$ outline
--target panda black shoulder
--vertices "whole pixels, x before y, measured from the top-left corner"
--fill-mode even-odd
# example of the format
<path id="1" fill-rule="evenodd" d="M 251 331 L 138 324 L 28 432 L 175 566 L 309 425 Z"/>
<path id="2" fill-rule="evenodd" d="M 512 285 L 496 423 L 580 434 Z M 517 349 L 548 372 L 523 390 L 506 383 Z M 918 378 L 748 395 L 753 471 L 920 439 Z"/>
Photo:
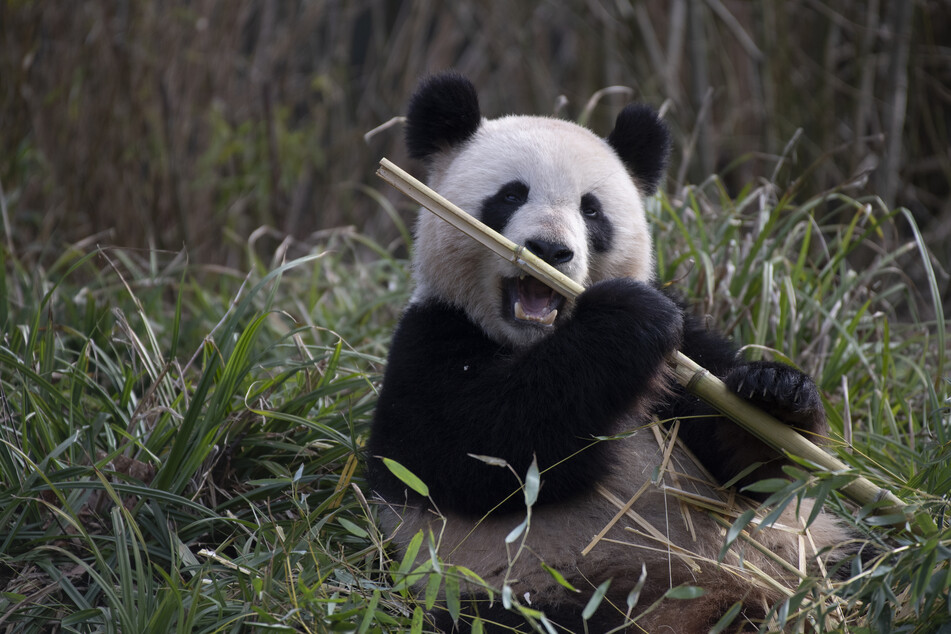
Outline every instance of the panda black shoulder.
<path id="1" fill-rule="evenodd" d="M 436 154 L 466 141 L 475 133 L 481 124 L 481 114 L 476 90 L 468 79 L 456 72 L 444 72 L 423 80 L 409 102 L 405 131 L 407 148 L 411 158 L 429 160 Z"/>

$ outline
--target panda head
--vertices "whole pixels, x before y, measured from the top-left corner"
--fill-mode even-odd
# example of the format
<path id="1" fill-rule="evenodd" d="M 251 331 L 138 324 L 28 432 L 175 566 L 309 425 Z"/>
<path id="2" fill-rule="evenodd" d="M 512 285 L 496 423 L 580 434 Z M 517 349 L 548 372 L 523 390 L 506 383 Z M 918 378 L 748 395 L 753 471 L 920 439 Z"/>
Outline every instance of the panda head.
<path id="1" fill-rule="evenodd" d="M 406 124 L 406 140 L 410 156 L 426 162 L 430 187 L 515 243 L 523 245 L 583 286 L 619 276 L 648 281 L 653 277 L 653 250 L 644 210 L 644 199 L 653 194 L 664 171 L 670 146 L 669 131 L 651 108 L 628 105 L 617 117 L 615 128 L 605 140 L 575 123 L 547 117 L 507 116 L 491 120 L 482 118 L 475 89 L 467 79 L 451 72 L 424 79 L 409 103 Z M 417 286 L 412 302 L 441 301 L 461 309 L 494 340 L 517 347 L 528 345 L 548 334 L 571 314 L 570 302 L 429 212 L 421 211 L 417 226 L 414 265 Z"/>

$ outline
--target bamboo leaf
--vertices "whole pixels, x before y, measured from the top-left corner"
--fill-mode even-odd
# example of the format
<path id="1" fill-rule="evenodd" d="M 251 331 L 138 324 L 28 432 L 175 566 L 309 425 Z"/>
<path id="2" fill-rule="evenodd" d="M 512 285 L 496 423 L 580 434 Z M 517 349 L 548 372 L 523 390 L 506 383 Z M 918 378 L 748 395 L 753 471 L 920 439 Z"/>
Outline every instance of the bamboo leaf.
<path id="1" fill-rule="evenodd" d="M 504 540 L 506 544 L 510 544 L 516 541 L 522 534 L 528 526 L 529 522 L 529 518 L 527 515 L 524 520 L 507 534 Z"/>
<path id="2" fill-rule="evenodd" d="M 526 506 L 530 508 L 536 503 L 540 487 L 540 476 L 536 457 L 534 457 L 527 472 L 524 485 L 524 493 Z"/>
<path id="3" fill-rule="evenodd" d="M 760 493 L 773 493 L 781 490 L 785 488 L 789 485 L 789 481 L 782 478 L 769 478 L 752 483 L 743 488 L 745 489 L 743 490 Z"/>
<path id="4" fill-rule="evenodd" d="M 413 537 L 406 547 L 404 555 L 397 572 L 397 576 L 402 579 L 408 574 L 415 562 L 423 541 L 424 535 L 421 529 Z"/>
<path id="5" fill-rule="evenodd" d="M 366 539 L 370 537 L 367 531 L 357 525 L 353 522 L 343 517 L 338 517 L 337 520 L 349 533 L 357 537 Z"/>
<path id="6" fill-rule="evenodd" d="M 427 582 L 424 595 L 424 603 L 426 610 L 432 610 L 438 597 L 438 593 L 442 583 L 442 575 L 438 574 L 431 574 Z"/>
<path id="7" fill-rule="evenodd" d="M 542 567 L 558 584 L 572 592 L 579 592 L 579 590 L 572 585 L 560 572 L 546 563 L 542 562 Z"/>
<path id="8" fill-rule="evenodd" d="M 422 634 L 423 628 L 424 614 L 422 609 L 418 606 L 416 606 L 413 611 L 411 626 L 410 630 L 412 634 Z"/>
<path id="9" fill-rule="evenodd" d="M 689 600 L 698 598 L 706 594 L 706 591 L 701 587 L 686 585 L 682 585 L 669 589 L 664 596 L 666 598 L 681 600 Z"/>
<path id="10" fill-rule="evenodd" d="M 730 607 L 709 631 L 709 634 L 718 634 L 724 631 L 728 626 L 732 624 L 740 612 L 743 606 L 743 602 L 737 602 L 730 606 Z"/>
<path id="11" fill-rule="evenodd" d="M 425 483 L 404 466 L 394 460 L 384 457 L 382 460 L 389 471 L 412 490 L 424 497 L 429 497 L 429 490 Z"/>
<path id="12" fill-rule="evenodd" d="M 626 598 L 627 610 L 626 616 L 629 618 L 639 601 L 640 594 L 645 584 L 647 577 L 646 565 L 642 562 L 642 570 L 638 580 Z"/>
<path id="13" fill-rule="evenodd" d="M 600 584 L 588 601 L 582 612 L 582 617 L 583 621 L 588 621 L 594 614 L 602 602 L 611 583 L 611 579 L 608 579 Z"/>
<path id="14" fill-rule="evenodd" d="M 454 623 L 458 622 L 461 611 L 460 582 L 459 577 L 455 570 L 450 570 L 446 576 L 444 584 L 447 608 Z"/>
<path id="15" fill-rule="evenodd" d="M 747 527 L 751 521 L 755 516 L 755 511 L 751 509 L 740 514 L 727 531 L 726 537 L 716 560 L 721 563 L 732 545 Z"/>

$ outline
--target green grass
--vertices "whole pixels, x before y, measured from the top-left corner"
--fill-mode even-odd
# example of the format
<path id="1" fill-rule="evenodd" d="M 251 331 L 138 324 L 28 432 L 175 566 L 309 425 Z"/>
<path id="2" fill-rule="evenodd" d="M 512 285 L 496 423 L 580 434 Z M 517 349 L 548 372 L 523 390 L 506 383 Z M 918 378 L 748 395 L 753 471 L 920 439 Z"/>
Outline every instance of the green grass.
<path id="1" fill-rule="evenodd" d="M 375 521 L 358 457 L 368 426 L 392 328 L 410 289 L 407 262 L 363 236 L 344 230 L 323 234 L 315 245 L 282 244 L 270 259 L 248 244 L 245 271 L 195 267 L 177 253 L 71 249 L 41 269 L 5 253 L 0 281 L 0 632 L 426 631 L 423 610 L 401 583 L 411 562 L 393 561 Z M 789 622 L 803 622 L 806 597 L 820 630 L 929 632 L 950 621 L 948 600 L 951 530 L 947 527 L 951 466 L 947 331 L 927 250 L 905 214 L 836 193 L 799 202 L 770 184 L 732 196 L 714 179 L 653 206 L 661 278 L 675 282 L 754 356 L 790 358 L 818 378 L 837 439 L 851 435 L 852 451 L 834 441 L 831 448 L 862 474 L 929 512 L 939 530 L 922 538 L 888 527 L 862 509 L 860 524 L 886 552 L 850 581 L 827 589 L 808 582 L 784 609 Z M 825 492 L 830 509 L 854 511 L 827 486 L 834 474 L 804 475 L 793 494 Z M 449 569 L 431 573 L 454 588 Z"/>
<path id="2" fill-rule="evenodd" d="M 663 201 L 655 213 L 658 243 L 665 245 L 659 264 L 662 279 L 678 280 L 715 324 L 727 324 L 736 341 L 746 343 L 747 356 L 791 360 L 815 376 L 826 403 L 833 434 L 832 448 L 855 471 L 927 512 L 940 529 L 923 538 L 884 527 L 891 518 L 876 518 L 868 507 L 857 510 L 869 537 L 886 553 L 854 579 L 825 591 L 804 585 L 795 602 L 818 590 L 829 606 L 832 598 L 846 601 L 845 619 L 830 627 L 835 631 L 936 631 L 938 625 L 951 622 L 947 600 L 951 531 L 947 526 L 951 488 L 951 385 L 947 354 L 947 329 L 930 255 L 910 214 L 903 210 L 887 211 L 878 200 L 855 200 L 835 191 L 797 204 L 771 183 L 730 198 L 715 178 L 702 187 L 684 190 L 681 202 Z M 786 492 L 786 500 L 804 493 L 825 496 L 836 474 L 804 476 Z M 831 505 L 844 514 L 855 510 L 832 498 Z M 841 441 L 851 437 L 851 450 Z M 908 272 L 916 270 L 917 285 Z M 935 529 L 924 520 L 924 531 Z"/>
<path id="3" fill-rule="evenodd" d="M 407 294 L 406 266 L 369 248 L 366 239 L 342 232 L 330 235 L 315 253 L 279 266 L 254 261 L 248 276 L 190 268 L 173 254 L 139 254 L 113 251 L 69 254 L 49 268 L 32 274 L 8 261 L 2 283 L 5 336 L 0 352 L 3 406 L 0 441 L 0 630 L 47 631 L 57 623 L 66 631 L 245 631 L 251 627 L 326 629 L 337 623 L 396 622 L 387 597 L 369 611 L 383 555 L 378 536 L 370 540 L 369 508 L 353 491 L 356 454 L 374 403 L 374 384 L 393 322 Z"/>

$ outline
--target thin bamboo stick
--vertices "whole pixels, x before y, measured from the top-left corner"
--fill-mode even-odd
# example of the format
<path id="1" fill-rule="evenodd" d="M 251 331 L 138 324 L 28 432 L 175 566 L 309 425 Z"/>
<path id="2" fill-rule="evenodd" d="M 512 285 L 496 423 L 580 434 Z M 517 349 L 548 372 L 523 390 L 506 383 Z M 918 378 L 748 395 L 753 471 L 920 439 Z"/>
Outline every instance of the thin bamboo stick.
<path id="1" fill-rule="evenodd" d="M 721 380 L 677 350 L 672 361 L 673 372 L 678 382 L 689 391 L 701 398 L 755 436 L 779 451 L 800 457 L 828 471 L 847 472 L 849 467 L 783 423 L 731 392 Z M 567 298 L 573 299 L 583 292 L 583 286 L 552 267 L 523 247 L 514 243 L 455 205 L 384 157 L 376 174 L 385 181 L 495 253 L 546 284 Z M 892 493 L 859 476 L 841 491 L 858 503 L 864 505 L 877 502 L 886 502 L 874 512 L 879 515 L 897 515 L 896 524 L 907 523 L 911 518 L 906 505 Z M 920 523 L 911 523 L 911 529 L 917 531 L 921 529 Z"/>

